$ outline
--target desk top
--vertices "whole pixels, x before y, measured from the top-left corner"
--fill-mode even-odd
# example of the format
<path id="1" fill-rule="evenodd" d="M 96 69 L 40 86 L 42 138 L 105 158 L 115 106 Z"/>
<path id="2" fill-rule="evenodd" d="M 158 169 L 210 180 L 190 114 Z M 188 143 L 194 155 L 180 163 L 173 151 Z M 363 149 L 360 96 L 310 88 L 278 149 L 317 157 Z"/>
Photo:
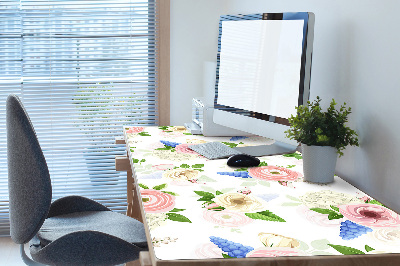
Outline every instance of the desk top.
<path id="1" fill-rule="evenodd" d="M 302 158 L 300 153 L 284 155 L 260 157 L 261 163 L 259 167 L 247 168 L 234 168 L 226 165 L 226 159 L 209 160 L 188 149 L 188 144 L 221 141 L 230 146 L 266 144 L 271 141 L 260 137 L 207 137 L 189 134 L 183 127 L 124 127 L 124 135 L 129 150 L 146 215 L 147 225 L 150 230 L 155 256 L 160 260 L 224 258 L 335 255 L 393 253 L 400 253 L 400 219 L 399 215 L 335 175 L 334 183 L 323 185 L 303 182 Z"/>

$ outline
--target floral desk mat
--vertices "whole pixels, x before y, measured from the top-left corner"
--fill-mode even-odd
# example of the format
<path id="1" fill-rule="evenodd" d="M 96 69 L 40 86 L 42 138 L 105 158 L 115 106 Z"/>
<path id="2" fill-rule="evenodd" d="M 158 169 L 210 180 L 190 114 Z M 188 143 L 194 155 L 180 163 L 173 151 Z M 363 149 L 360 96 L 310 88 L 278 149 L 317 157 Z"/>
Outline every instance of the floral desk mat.
<path id="1" fill-rule="evenodd" d="M 300 153 L 284 155 L 260 157 L 261 162 L 259 167 L 245 168 L 234 168 L 226 165 L 226 159 L 209 160 L 189 149 L 187 145 L 212 141 L 220 141 L 230 146 L 266 144 L 271 140 L 259 137 L 207 137 L 191 134 L 182 127 L 130 127 L 124 126 L 124 133 L 137 180 L 156 257 L 162 260 L 189 259 L 298 256 L 400 253 L 400 218 L 398 214 L 336 176 L 332 184 L 320 185 L 304 182 L 302 171 L 302 158 Z"/>

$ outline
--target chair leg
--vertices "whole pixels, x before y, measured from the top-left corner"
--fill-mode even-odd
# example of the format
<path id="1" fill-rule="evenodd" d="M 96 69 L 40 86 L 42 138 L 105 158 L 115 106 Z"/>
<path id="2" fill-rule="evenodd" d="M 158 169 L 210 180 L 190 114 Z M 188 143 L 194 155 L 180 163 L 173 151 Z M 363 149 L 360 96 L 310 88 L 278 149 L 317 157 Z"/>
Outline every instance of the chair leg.
<path id="1" fill-rule="evenodd" d="M 24 247 L 24 244 L 21 244 L 20 247 L 20 253 L 23 261 L 26 265 L 35 266 L 45 266 L 45 264 L 42 264 L 34 261 L 26 255 Z"/>

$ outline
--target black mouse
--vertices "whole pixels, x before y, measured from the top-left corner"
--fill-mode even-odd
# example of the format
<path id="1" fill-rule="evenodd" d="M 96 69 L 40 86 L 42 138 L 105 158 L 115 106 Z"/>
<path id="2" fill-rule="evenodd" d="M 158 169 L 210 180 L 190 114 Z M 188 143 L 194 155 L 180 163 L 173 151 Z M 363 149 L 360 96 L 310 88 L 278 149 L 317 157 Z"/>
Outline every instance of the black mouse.
<path id="1" fill-rule="evenodd" d="M 238 155 L 233 155 L 228 158 L 227 163 L 228 166 L 243 167 L 252 167 L 257 166 L 260 164 L 260 160 L 257 158 L 253 156 L 245 154 L 236 154 Z"/>

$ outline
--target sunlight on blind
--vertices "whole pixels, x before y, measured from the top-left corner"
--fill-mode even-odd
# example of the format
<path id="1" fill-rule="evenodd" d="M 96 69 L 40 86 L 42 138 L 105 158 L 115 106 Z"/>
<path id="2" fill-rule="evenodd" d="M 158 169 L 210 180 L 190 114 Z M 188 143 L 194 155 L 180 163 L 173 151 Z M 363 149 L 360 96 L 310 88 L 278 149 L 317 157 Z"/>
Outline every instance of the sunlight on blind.
<path id="1" fill-rule="evenodd" d="M 36 131 L 50 170 L 53 188 L 53 199 L 72 194 L 85 196 L 96 200 L 117 211 L 126 211 L 126 172 L 115 172 L 114 159 L 116 155 L 125 155 L 125 146 L 114 144 L 115 137 L 122 135 L 122 125 L 154 125 L 158 123 L 156 86 L 157 74 L 157 61 L 156 36 L 157 26 L 155 1 L 113 0 L 81 1 L 52 0 L 20 1 L 1 1 L 0 6 L 0 132 L 0 234 L 8 234 L 8 201 L 5 126 L 5 99 L 9 93 L 15 93 L 21 98 L 29 114 Z"/>

